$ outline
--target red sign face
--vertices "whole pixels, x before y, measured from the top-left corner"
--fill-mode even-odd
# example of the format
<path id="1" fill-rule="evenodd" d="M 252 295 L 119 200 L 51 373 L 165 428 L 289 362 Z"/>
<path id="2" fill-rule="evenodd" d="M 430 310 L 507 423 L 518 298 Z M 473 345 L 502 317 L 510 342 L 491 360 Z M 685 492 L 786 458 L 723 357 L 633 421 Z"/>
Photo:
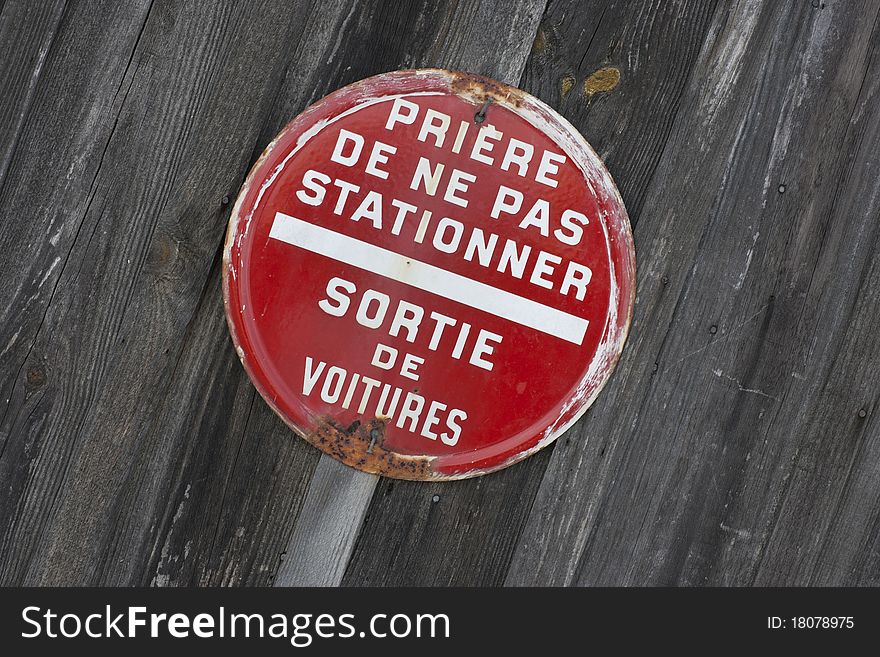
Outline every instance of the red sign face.
<path id="1" fill-rule="evenodd" d="M 232 337 L 247 372 L 266 401 L 298 433 L 326 453 L 360 470 L 406 479 L 463 478 L 502 468 L 551 443 L 588 408 L 607 380 L 623 346 L 632 312 L 635 262 L 629 219 L 612 179 L 593 150 L 564 118 L 530 95 L 492 80 L 440 70 L 420 70 L 382 74 L 337 91 L 304 111 L 272 142 L 252 170 L 232 212 L 224 257 L 224 294 Z"/>

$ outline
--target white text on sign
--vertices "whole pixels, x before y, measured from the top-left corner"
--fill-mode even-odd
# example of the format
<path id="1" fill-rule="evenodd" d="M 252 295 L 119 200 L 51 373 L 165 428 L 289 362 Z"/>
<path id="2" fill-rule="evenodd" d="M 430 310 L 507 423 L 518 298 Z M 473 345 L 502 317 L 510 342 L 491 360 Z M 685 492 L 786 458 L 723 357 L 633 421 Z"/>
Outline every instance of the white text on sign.
<path id="1" fill-rule="evenodd" d="M 547 199 L 559 185 L 559 172 L 567 156 L 506 135 L 490 123 L 477 128 L 469 121 L 454 122 L 451 116 L 400 97 L 390 102 L 385 128 L 390 139 L 368 139 L 356 131 L 338 128 L 328 161 L 352 173 L 330 176 L 317 163 L 303 173 L 294 197 L 322 220 L 313 222 L 305 209 L 302 218 L 276 211 L 269 237 L 576 345 L 582 345 L 590 323 L 587 319 L 434 264 L 451 255 L 481 267 L 577 301 L 585 301 L 593 271 L 583 263 L 553 252 L 580 244 L 591 221 L 584 212 Z M 393 375 L 418 383 L 435 362 L 446 370 L 453 361 L 494 374 L 505 336 L 431 307 L 424 296 L 391 295 L 378 284 L 360 285 L 346 275 L 330 276 L 316 304 L 325 315 L 340 321 L 351 322 L 378 336 L 373 345 L 367 374 L 312 356 L 305 357 L 301 393 L 345 410 L 380 418 L 405 431 L 451 446 L 458 444 L 468 412 L 381 379 Z M 396 130 L 402 126 L 418 126 L 416 138 L 426 149 L 394 196 L 370 188 L 369 181 L 387 181 L 395 170 Z M 334 217 L 364 225 L 393 238 L 427 246 L 442 255 L 428 263 L 320 224 Z M 479 188 L 481 167 L 491 167 L 506 173 L 505 184 Z M 443 151 L 464 155 L 478 165 L 472 170 L 445 164 Z M 529 197 L 515 185 L 518 178 L 548 190 Z M 485 200 L 483 216 L 474 216 L 472 201 L 476 189 Z M 468 211 L 468 224 L 455 216 Z M 437 213 L 438 200 L 449 209 Z"/>

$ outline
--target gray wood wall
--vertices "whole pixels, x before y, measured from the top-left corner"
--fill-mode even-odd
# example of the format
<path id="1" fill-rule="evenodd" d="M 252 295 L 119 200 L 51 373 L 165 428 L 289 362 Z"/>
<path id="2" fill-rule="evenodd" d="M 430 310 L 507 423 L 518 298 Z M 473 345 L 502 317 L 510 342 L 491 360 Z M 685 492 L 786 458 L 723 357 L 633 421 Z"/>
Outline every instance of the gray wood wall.
<path id="1" fill-rule="evenodd" d="M 204 0 L 0 1 L 0 584 L 343 585 L 876 584 L 880 578 L 880 354 L 880 0 L 610 0 L 210 2 Z M 485 74 L 524 88 L 564 114 L 593 144 L 618 182 L 634 227 L 638 262 L 638 295 L 631 337 L 610 384 L 589 413 L 552 448 L 500 473 L 463 482 L 426 484 L 377 479 L 340 466 L 291 434 L 255 393 L 230 346 L 220 291 L 220 249 L 231 204 L 250 165 L 279 129 L 311 102 L 343 85 L 385 70 L 434 65 Z"/>

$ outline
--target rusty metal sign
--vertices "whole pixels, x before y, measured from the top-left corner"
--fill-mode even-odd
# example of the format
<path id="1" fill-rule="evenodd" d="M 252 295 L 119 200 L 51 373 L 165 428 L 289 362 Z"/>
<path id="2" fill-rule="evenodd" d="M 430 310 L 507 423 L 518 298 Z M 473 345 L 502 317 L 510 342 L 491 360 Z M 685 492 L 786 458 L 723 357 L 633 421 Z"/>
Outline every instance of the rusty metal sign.
<path id="1" fill-rule="evenodd" d="M 240 359 L 261 395 L 289 426 L 320 450 L 359 470 L 406 479 L 459 479 L 507 467 L 551 443 L 585 412 L 608 379 L 625 342 L 633 305 L 635 262 L 629 219 L 612 179 L 595 152 L 569 123 L 535 97 L 490 79 L 440 70 L 415 70 L 383 74 L 343 88 L 311 106 L 289 124 L 260 157 L 239 194 L 229 224 L 223 263 L 224 296 L 231 334 Z"/>

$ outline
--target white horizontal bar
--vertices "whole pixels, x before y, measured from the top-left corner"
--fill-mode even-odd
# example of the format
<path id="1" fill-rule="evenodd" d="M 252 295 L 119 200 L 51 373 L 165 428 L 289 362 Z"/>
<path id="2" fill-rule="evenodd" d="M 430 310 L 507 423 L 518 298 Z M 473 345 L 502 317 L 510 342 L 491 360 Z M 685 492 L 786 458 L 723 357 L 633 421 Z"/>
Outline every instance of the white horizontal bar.
<path id="1" fill-rule="evenodd" d="M 277 212 L 270 233 L 270 237 L 315 253 L 403 283 L 559 338 L 578 345 L 582 344 L 589 321 L 579 317 L 469 278 L 296 218 Z"/>

